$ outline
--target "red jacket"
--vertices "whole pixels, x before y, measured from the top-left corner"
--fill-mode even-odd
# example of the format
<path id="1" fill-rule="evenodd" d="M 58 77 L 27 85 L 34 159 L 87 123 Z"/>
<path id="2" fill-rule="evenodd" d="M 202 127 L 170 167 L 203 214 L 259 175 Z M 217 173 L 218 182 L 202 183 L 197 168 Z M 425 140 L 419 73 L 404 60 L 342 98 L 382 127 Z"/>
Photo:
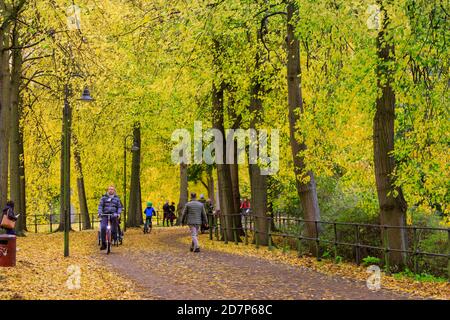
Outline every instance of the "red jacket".
<path id="1" fill-rule="evenodd" d="M 249 209 L 250 207 L 250 203 L 247 199 L 247 201 L 243 201 L 241 204 L 240 209 Z"/>

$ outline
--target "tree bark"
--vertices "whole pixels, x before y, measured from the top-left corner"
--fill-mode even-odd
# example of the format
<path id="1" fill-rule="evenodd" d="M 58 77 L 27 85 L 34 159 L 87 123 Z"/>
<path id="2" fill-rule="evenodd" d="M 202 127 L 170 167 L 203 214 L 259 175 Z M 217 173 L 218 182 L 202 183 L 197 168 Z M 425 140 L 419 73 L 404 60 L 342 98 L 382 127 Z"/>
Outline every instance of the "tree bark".
<path id="1" fill-rule="evenodd" d="M 4 29 L 0 29 L 0 204 L 4 205 L 8 198 L 8 174 L 9 158 L 10 110 L 10 100 L 9 96 L 11 79 L 9 65 L 10 51 L 5 48 L 9 48 L 9 31 L 10 29 L 7 25 Z"/>
<path id="2" fill-rule="evenodd" d="M 138 203 L 138 209 L 139 213 L 138 218 L 140 225 L 143 225 L 144 223 L 143 218 L 142 201 L 141 184 L 141 177 L 139 174 L 139 186 Z M 139 149 L 140 151 L 140 147 L 139 145 Z"/>
<path id="3" fill-rule="evenodd" d="M 216 159 L 217 162 L 224 162 L 216 164 L 217 168 L 219 198 L 221 214 L 220 214 L 221 224 L 226 234 L 227 240 L 232 241 L 234 236 L 233 229 L 233 217 L 232 215 L 236 213 L 234 206 L 231 172 L 230 171 L 230 165 L 225 164 L 225 159 Z M 218 87 L 213 83 L 212 93 L 213 127 L 221 132 L 224 139 L 222 148 L 224 157 L 226 153 L 226 145 L 224 128 L 223 101 L 224 88 L 223 84 Z"/>
<path id="4" fill-rule="evenodd" d="M 208 197 L 211 201 L 211 202 L 214 207 L 215 201 L 215 189 L 214 184 L 213 169 L 209 170 L 207 170 L 207 181 Z"/>
<path id="5" fill-rule="evenodd" d="M 134 150 L 132 154 L 132 168 L 131 177 L 130 196 L 130 200 L 127 221 L 127 226 L 132 227 L 139 227 L 141 220 L 139 217 L 142 216 L 140 198 L 140 159 L 140 147 L 139 150 Z M 134 142 L 134 146 L 140 146 L 140 123 L 136 123 L 133 130 Z"/>
<path id="6" fill-rule="evenodd" d="M 11 83 L 10 100 L 11 110 L 10 149 L 10 188 L 11 200 L 13 200 L 15 204 L 15 211 L 21 215 L 16 224 L 16 235 L 24 235 L 25 228 L 24 224 L 22 203 L 21 199 L 21 182 L 20 167 L 21 163 L 20 154 L 20 115 L 19 111 L 20 95 L 20 88 L 22 68 L 22 53 L 20 49 L 12 49 L 12 62 Z M 15 48 L 19 47 L 17 26 L 15 26 L 13 30 L 13 45 Z"/>
<path id="7" fill-rule="evenodd" d="M 262 245 L 268 245 L 269 236 L 268 233 L 269 232 L 267 214 L 268 210 L 267 205 L 267 175 L 261 175 L 261 171 L 258 164 L 249 164 L 249 171 L 251 190 L 251 198 L 252 214 L 257 217 L 255 222 L 258 233 L 258 243 Z M 257 75 L 252 79 L 252 83 L 250 95 L 250 104 L 249 108 L 252 117 L 250 121 L 250 129 L 256 130 L 258 125 L 262 120 L 262 116 L 263 108 L 261 98 L 260 99 L 262 92 L 261 83 Z M 257 52 L 255 59 L 255 70 L 258 74 L 260 70 L 260 54 Z"/>
<path id="8" fill-rule="evenodd" d="M 26 190 L 25 169 L 24 152 L 23 129 L 21 125 L 19 135 L 19 165 L 20 187 L 20 199 L 22 211 L 22 215 L 18 218 L 22 220 L 23 230 L 28 231 L 27 227 L 27 223 L 26 216 L 27 218 L 26 201 Z M 23 112 L 23 105 L 21 105 L 20 112 L 21 116 L 19 117 L 22 118 Z"/>
<path id="9" fill-rule="evenodd" d="M 83 230 L 91 229 L 91 225 L 86 196 L 85 189 L 83 172 L 82 168 L 81 157 L 79 148 L 79 144 L 77 136 L 75 134 L 71 137 L 74 145 L 74 157 L 75 167 L 77 175 L 77 187 L 79 203 L 80 211 L 80 217 L 82 217 L 83 223 Z"/>
<path id="10" fill-rule="evenodd" d="M 187 164 L 183 163 L 180 163 L 180 195 L 178 205 L 177 207 L 178 217 L 176 224 L 177 226 L 181 225 L 181 214 L 185 206 L 188 201 L 188 175 Z"/>
<path id="11" fill-rule="evenodd" d="M 288 91 L 289 113 L 290 141 L 292 150 L 297 192 L 300 199 L 303 211 L 304 219 L 308 221 L 320 221 L 320 212 L 319 208 L 315 182 L 313 172 L 306 171 L 305 160 L 302 154 L 307 148 L 306 144 L 297 137 L 296 135 L 300 121 L 300 117 L 304 110 L 303 105 L 301 83 L 300 52 L 300 48 L 299 41 L 295 35 L 292 20 L 293 16 L 298 13 L 298 9 L 294 3 L 290 2 L 287 6 L 287 73 Z M 307 237 L 314 238 L 317 234 L 314 222 L 305 222 L 305 229 Z M 317 255 L 314 243 L 310 240 L 310 253 Z"/>
<path id="12" fill-rule="evenodd" d="M 380 211 L 380 223 L 384 225 L 406 227 L 406 214 L 407 204 L 403 196 L 402 189 L 394 186 L 395 180 L 393 175 L 395 171 L 395 160 L 392 154 L 394 147 L 394 135 L 395 105 L 396 99 L 394 91 L 392 87 L 393 78 L 392 76 L 393 72 L 389 65 L 394 63 L 394 45 L 388 42 L 386 35 L 386 31 L 389 24 L 389 18 L 386 11 L 383 6 L 383 2 L 379 0 L 379 4 L 384 15 L 382 26 L 378 34 L 377 41 L 377 53 L 379 61 L 377 67 L 377 86 L 381 94 L 377 96 L 373 131 L 375 175 Z M 387 239 L 387 244 L 390 249 L 402 250 L 407 250 L 407 240 L 406 229 L 396 228 L 387 228 L 382 234 L 383 240 Z M 406 263 L 406 254 L 401 252 L 390 252 L 389 258 L 391 265 L 399 269 Z"/>

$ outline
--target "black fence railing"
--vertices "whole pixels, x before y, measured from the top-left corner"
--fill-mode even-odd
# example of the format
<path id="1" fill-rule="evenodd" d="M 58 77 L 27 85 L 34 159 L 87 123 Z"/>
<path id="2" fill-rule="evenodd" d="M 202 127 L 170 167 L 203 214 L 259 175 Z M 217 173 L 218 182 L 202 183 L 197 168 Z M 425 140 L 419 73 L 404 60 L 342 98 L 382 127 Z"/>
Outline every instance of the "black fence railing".
<path id="1" fill-rule="evenodd" d="M 252 215 L 232 214 L 227 216 L 233 218 L 225 220 L 225 215 L 217 215 L 209 214 L 208 218 L 210 226 L 209 235 L 210 240 L 234 241 L 236 245 L 240 239 L 247 245 L 251 241 L 256 247 L 260 246 L 261 239 L 264 239 L 271 250 L 274 246 L 280 246 L 285 250 L 296 249 L 299 256 L 309 253 L 312 244 L 317 259 L 320 260 L 325 257 L 338 259 L 354 260 L 358 265 L 367 257 L 376 257 L 385 268 L 388 273 L 391 269 L 391 254 L 398 252 L 406 255 L 407 266 L 416 273 L 427 272 L 450 279 L 450 228 L 442 228 L 419 226 L 394 226 L 363 223 L 328 221 L 314 221 L 278 215 L 263 217 Z M 389 233 L 396 229 L 403 229 L 406 234 L 408 247 L 403 249 L 394 248 L 389 243 Z M 425 243 L 431 248 L 422 248 Z M 264 224 L 258 219 L 265 219 Z M 263 230 L 259 227 L 265 226 Z"/>

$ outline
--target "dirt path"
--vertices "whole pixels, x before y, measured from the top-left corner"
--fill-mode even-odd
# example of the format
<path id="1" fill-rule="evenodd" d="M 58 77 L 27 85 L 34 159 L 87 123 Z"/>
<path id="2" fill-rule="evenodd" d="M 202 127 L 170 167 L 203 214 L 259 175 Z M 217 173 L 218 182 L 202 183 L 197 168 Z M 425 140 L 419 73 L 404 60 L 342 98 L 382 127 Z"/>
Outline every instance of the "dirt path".
<path id="1" fill-rule="evenodd" d="M 182 237 L 189 237 L 185 229 L 155 229 L 151 235 L 130 234 L 123 247 L 115 248 L 109 256 L 99 255 L 100 259 L 111 266 L 114 270 L 132 280 L 140 288 L 143 299 L 174 299 L 178 300 L 207 299 L 364 299 L 412 299 L 409 296 L 384 289 L 374 292 L 367 289 L 365 282 L 348 280 L 343 278 L 328 276 L 306 268 L 301 268 L 252 257 L 248 257 L 210 250 L 203 250 L 199 253 L 190 253 L 187 245 L 181 242 Z M 137 243 L 140 247 L 130 246 Z"/>

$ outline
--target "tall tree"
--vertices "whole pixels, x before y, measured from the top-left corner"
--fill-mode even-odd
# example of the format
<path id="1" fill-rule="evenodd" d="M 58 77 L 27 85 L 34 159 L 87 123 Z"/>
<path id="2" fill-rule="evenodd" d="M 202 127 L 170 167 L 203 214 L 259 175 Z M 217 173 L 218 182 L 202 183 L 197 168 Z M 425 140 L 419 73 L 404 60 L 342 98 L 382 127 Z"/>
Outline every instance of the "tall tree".
<path id="1" fill-rule="evenodd" d="M 80 217 L 83 221 L 83 230 L 91 229 L 91 224 L 90 219 L 87 202 L 86 195 L 82 165 L 81 161 L 80 148 L 78 138 L 75 134 L 71 137 L 74 145 L 74 158 L 75 166 L 77 177 L 77 187 L 79 203 L 80 211 Z"/>
<path id="2" fill-rule="evenodd" d="M 8 197 L 8 176 L 9 154 L 10 118 L 10 101 L 9 96 L 11 80 L 9 64 L 10 56 L 10 50 L 8 49 L 10 45 L 10 25 L 5 22 L 0 26 L 0 204 L 5 204 Z"/>
<path id="3" fill-rule="evenodd" d="M 140 151 L 141 140 L 140 131 L 140 124 L 138 121 L 134 126 L 133 132 L 134 142 L 134 146 L 138 148 L 133 148 L 132 161 L 132 167 L 130 187 L 130 197 L 129 208 L 127 216 L 127 226 L 132 227 L 139 227 L 141 222 L 142 212 L 140 198 Z"/>
<path id="4" fill-rule="evenodd" d="M 9 3 L 3 0 L 0 3 L 1 16 L 0 25 L 0 206 L 6 202 L 8 194 L 8 178 L 9 156 L 10 128 L 11 129 L 10 121 L 11 105 L 10 93 L 11 89 L 11 72 L 10 68 L 11 48 L 11 33 L 12 27 L 15 23 L 19 14 L 23 8 L 26 2 L 25 0 Z"/>
<path id="5" fill-rule="evenodd" d="M 221 224 L 228 240 L 232 240 L 234 235 L 233 230 L 233 217 L 232 215 L 236 213 L 234 206 L 230 166 L 225 163 L 224 158 L 218 159 L 219 155 L 216 150 L 216 156 L 218 184 Z M 223 104 L 224 90 L 223 82 L 217 86 L 214 82 L 213 84 L 212 93 L 212 99 L 213 127 L 221 132 L 224 139 L 222 147 L 222 158 L 226 153 L 226 148 L 224 124 L 224 108 Z M 216 43 L 216 49 L 218 44 Z"/>
<path id="6" fill-rule="evenodd" d="M 255 164 L 249 163 L 249 171 L 251 190 L 251 202 L 253 215 L 257 217 L 256 226 L 259 232 L 258 235 L 258 243 L 262 245 L 268 245 L 269 236 L 268 233 L 269 232 L 267 215 L 268 209 L 267 201 L 268 197 L 267 190 L 268 192 L 267 175 L 262 175 L 260 167 L 256 162 Z M 262 123 L 263 110 L 263 106 L 261 98 L 263 91 L 260 75 L 262 62 L 261 53 L 257 50 L 255 57 L 255 71 L 251 82 L 250 93 L 250 103 L 249 108 L 251 117 L 250 124 L 250 130 L 256 130 L 258 125 Z M 261 31 L 258 31 L 258 39 L 262 36 Z"/>
<path id="7" fill-rule="evenodd" d="M 239 214 L 238 216 L 240 205 L 240 198 L 239 176 L 238 153 L 238 145 L 236 139 L 233 139 L 233 156 L 232 163 L 228 165 L 230 170 L 232 189 L 233 204 L 234 212 L 233 211 L 234 217 L 234 225 L 237 229 L 241 235 L 244 235 L 242 224 L 242 220 Z M 242 120 L 241 114 L 237 115 L 236 112 L 236 102 L 235 95 L 236 89 L 229 86 L 229 96 L 228 113 L 230 121 L 232 121 L 231 129 L 236 130 L 240 127 Z"/>
<path id="8" fill-rule="evenodd" d="M 15 23 L 12 32 L 12 61 L 10 95 L 11 116 L 10 153 L 10 190 L 11 198 L 15 204 L 15 210 L 22 215 L 18 220 L 16 226 L 16 233 L 23 236 L 25 229 L 23 207 L 21 192 L 22 192 L 21 183 L 21 161 L 20 138 L 20 105 L 20 89 L 22 73 L 22 51 L 19 47 L 19 36 L 18 23 Z"/>
<path id="9" fill-rule="evenodd" d="M 375 173 L 380 212 L 380 220 L 381 224 L 397 227 L 402 227 L 406 226 L 406 213 L 407 205 L 400 187 L 395 187 L 394 173 L 395 169 L 395 160 L 392 154 L 394 147 L 394 132 L 395 110 L 396 97 L 392 86 L 393 82 L 393 67 L 395 59 L 394 45 L 389 36 L 389 28 L 390 20 L 385 5 L 384 1 L 378 1 L 383 16 L 382 24 L 377 37 L 377 50 L 378 62 L 376 71 L 377 73 L 377 86 L 381 94 L 377 95 L 373 129 L 374 157 Z M 390 228 L 386 230 L 387 235 L 383 234 L 383 239 L 386 239 L 390 248 L 397 250 L 406 250 L 407 246 L 406 229 L 396 228 Z M 399 267 L 405 264 L 406 254 L 401 252 L 393 251 L 390 254 L 390 262 L 394 265 Z"/>
<path id="10" fill-rule="evenodd" d="M 185 206 L 188 201 L 188 166 L 186 163 L 182 162 L 181 164 L 180 162 L 180 180 L 179 178 L 180 184 L 179 199 L 177 207 L 178 217 L 179 219 L 181 216 L 181 214 Z M 181 225 L 181 220 L 177 219 L 176 225 Z"/>
<path id="11" fill-rule="evenodd" d="M 293 1 L 289 1 L 287 5 L 287 74 L 289 117 L 290 141 L 292 152 L 297 192 L 300 199 L 305 220 L 310 221 L 316 221 L 320 220 L 320 213 L 314 176 L 313 172 L 306 169 L 305 159 L 302 153 L 307 149 L 306 143 L 304 142 L 303 138 L 298 136 L 300 130 L 301 120 L 301 116 L 304 111 L 301 82 L 300 51 L 299 40 L 295 33 L 295 24 L 294 17 L 298 17 L 298 9 L 297 4 Z M 316 230 L 314 222 L 306 222 L 306 235 L 311 238 L 317 237 Z M 315 246 L 311 245 L 310 248 L 311 253 L 316 254 Z"/>

